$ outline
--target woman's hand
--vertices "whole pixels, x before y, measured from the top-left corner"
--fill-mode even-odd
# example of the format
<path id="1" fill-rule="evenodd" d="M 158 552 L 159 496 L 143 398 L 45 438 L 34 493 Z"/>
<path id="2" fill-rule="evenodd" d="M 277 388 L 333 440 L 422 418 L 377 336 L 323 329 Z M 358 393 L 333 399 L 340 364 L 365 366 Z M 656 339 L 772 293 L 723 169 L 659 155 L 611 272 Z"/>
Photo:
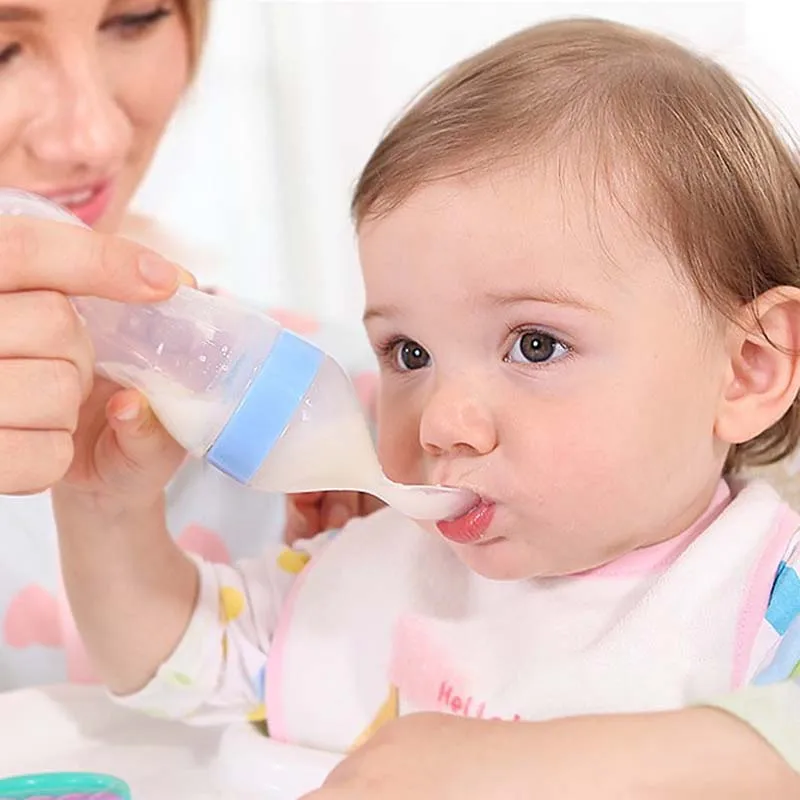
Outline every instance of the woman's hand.
<path id="1" fill-rule="evenodd" d="M 366 516 L 383 507 L 383 503 L 370 495 L 356 492 L 313 492 L 289 495 L 287 499 L 284 539 L 288 545 L 300 539 L 306 539 L 328 530 L 335 530 L 341 528 L 352 518 Z"/>
<path id="2" fill-rule="evenodd" d="M 84 492 L 117 487 L 139 470 L 133 463 L 143 420 L 146 426 L 154 425 L 149 418 L 125 419 L 139 400 L 137 395 L 93 378 L 93 351 L 87 332 L 70 302 L 69 296 L 90 295 L 132 303 L 156 302 L 170 297 L 180 283 L 180 270 L 152 252 L 132 242 L 64 224 L 18 217 L 0 218 L 0 444 L 0 494 L 26 494 L 44 490 L 64 478 Z M 168 448 L 166 436 L 159 436 L 160 446 Z M 108 403 L 112 415 L 110 424 L 105 410 Z"/>
<path id="3" fill-rule="evenodd" d="M 308 795 L 305 800 L 464 800 L 492 798 L 507 800 L 667 800 L 751 800 L 755 798 L 787 798 L 800 796 L 800 779 L 760 736 L 742 722 L 724 712 L 704 707 L 674 712 L 565 718 L 544 722 L 508 722 L 435 714 L 420 714 L 403 717 L 382 727 L 375 736 L 335 768 L 322 788 Z"/>

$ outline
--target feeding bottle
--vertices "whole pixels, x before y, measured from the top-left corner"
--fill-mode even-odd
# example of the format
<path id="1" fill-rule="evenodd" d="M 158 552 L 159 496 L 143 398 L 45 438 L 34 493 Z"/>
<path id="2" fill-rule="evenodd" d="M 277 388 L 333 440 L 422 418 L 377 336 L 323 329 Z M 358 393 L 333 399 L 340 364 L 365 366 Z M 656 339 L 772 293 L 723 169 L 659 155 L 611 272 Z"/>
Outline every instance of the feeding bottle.
<path id="1" fill-rule="evenodd" d="M 371 493 L 415 519 L 443 519 L 460 515 L 476 502 L 473 494 L 465 489 L 397 484 L 384 477 L 354 388 L 338 363 L 326 353 L 258 311 L 233 300 L 182 286 L 171 299 L 154 305 L 132 305 L 88 297 L 73 298 L 74 306 L 86 323 L 96 353 L 95 371 L 121 385 L 141 390 L 164 427 L 193 456 L 203 458 L 239 482 L 257 489 L 280 492 L 353 490 Z M 24 215 L 84 226 L 78 218 L 45 198 L 14 190 L 0 190 L 0 215 Z"/>

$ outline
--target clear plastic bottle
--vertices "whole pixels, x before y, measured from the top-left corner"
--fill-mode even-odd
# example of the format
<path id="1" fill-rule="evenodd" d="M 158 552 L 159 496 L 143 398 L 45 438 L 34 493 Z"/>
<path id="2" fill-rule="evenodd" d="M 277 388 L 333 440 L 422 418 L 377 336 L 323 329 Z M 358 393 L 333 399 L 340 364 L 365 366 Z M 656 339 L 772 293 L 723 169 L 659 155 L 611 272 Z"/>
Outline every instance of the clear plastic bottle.
<path id="1" fill-rule="evenodd" d="M 383 475 L 356 394 L 345 372 L 329 355 L 258 311 L 230 299 L 182 286 L 171 299 L 155 305 L 130 305 L 94 298 L 73 298 L 74 306 L 86 322 L 95 350 L 97 372 L 123 386 L 140 389 L 165 428 L 191 455 L 203 458 L 239 482 L 262 490 L 292 492 L 346 489 L 369 492 L 417 519 L 445 519 L 465 512 L 476 500 L 468 490 L 425 486 L 412 487 L 393 483 Z M 69 212 L 46 199 L 16 190 L 0 190 L 0 215 L 24 215 L 79 225 L 84 224 Z"/>

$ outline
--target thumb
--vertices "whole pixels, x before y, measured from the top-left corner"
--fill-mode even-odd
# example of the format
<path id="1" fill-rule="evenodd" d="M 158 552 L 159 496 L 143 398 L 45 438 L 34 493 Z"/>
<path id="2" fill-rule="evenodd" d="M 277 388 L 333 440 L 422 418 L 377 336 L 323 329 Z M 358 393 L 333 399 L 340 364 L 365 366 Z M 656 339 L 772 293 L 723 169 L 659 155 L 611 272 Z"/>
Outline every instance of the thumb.
<path id="1" fill-rule="evenodd" d="M 144 396 L 135 390 L 127 389 L 115 394 L 107 403 L 106 414 L 113 443 L 109 441 L 104 449 L 115 448 L 117 457 L 108 462 L 112 467 L 114 475 L 103 475 L 104 479 L 116 485 L 121 484 L 126 491 L 161 492 L 186 457 L 186 452 L 169 434 L 156 417 Z"/>

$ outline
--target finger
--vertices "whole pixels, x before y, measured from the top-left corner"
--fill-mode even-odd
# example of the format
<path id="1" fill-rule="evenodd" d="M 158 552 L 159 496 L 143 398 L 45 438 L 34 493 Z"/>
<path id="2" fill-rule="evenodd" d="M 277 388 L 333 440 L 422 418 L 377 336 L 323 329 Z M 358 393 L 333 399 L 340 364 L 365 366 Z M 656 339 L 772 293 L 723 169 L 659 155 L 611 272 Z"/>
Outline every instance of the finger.
<path id="1" fill-rule="evenodd" d="M 76 430 L 80 408 L 86 391 L 80 371 L 72 362 L 52 359 L 2 359 L 0 363 L 0 386 L 7 387 L 0 394 L 0 428 L 64 431 L 72 433 Z"/>
<path id="2" fill-rule="evenodd" d="M 315 506 L 310 504 L 298 506 L 293 511 L 302 517 L 302 521 L 297 519 L 294 524 L 294 539 L 305 539 L 310 538 L 318 534 L 322 529 L 322 524 L 320 516 L 320 506 L 318 502 Z"/>
<path id="3" fill-rule="evenodd" d="M 283 538 L 286 544 L 291 545 L 295 542 L 301 539 L 308 538 L 309 534 L 309 520 L 294 504 L 292 495 L 286 497 L 286 519 Z"/>
<path id="4" fill-rule="evenodd" d="M 357 794 L 352 791 L 352 789 L 346 786 L 341 787 L 331 786 L 327 784 L 301 797 L 298 800 L 359 800 L 362 796 L 360 792 Z"/>
<path id="5" fill-rule="evenodd" d="M 296 507 L 318 507 L 320 502 L 326 493 L 322 491 L 312 492 L 294 493 L 289 496 Z"/>
<path id="6" fill-rule="evenodd" d="M 72 462 L 74 453 L 72 436 L 66 432 L 48 431 L 0 430 L 0 494 L 30 494 L 42 491 L 61 479 L 66 473 Z"/>
<path id="7" fill-rule="evenodd" d="M 84 399 L 92 385 L 94 352 L 88 332 L 67 297 L 57 292 L 31 291 L 0 296 L 0 358 L 60 359 L 72 362 L 79 371 Z M 7 387 L 8 383 L 0 382 L 0 386 Z"/>
<path id="8" fill-rule="evenodd" d="M 361 493 L 360 498 L 359 511 L 361 516 L 367 516 L 381 509 L 386 507 L 386 503 L 373 496 L 365 493 Z"/>
<path id="9" fill-rule="evenodd" d="M 319 516 L 319 504 L 325 492 L 307 492 L 286 495 L 286 519 L 284 529 L 284 542 L 289 545 L 299 540 L 309 538 L 317 533 L 320 527 Z"/>
<path id="10" fill-rule="evenodd" d="M 126 471 L 139 482 L 162 489 L 183 462 L 187 453 L 169 434 L 154 415 L 145 398 L 135 390 L 127 389 L 113 395 L 107 405 L 107 418 L 114 435 L 113 445 L 118 449 L 118 457 L 108 440 L 98 443 L 101 449 L 100 454 L 117 474 L 111 480 L 121 477 L 120 473 Z"/>
<path id="11" fill-rule="evenodd" d="M 48 291 L 26 291 L 0 294 L 0 355 L 14 357 L 42 357 L 66 355 L 69 348 L 75 340 L 85 341 L 84 326 L 69 299 L 61 293 Z"/>
<path id="12" fill-rule="evenodd" d="M 39 289 L 55 290 L 68 295 L 91 295 L 126 302 L 151 302 L 164 299 L 173 293 L 179 282 L 179 268 L 147 248 L 124 238 L 101 234 L 63 223 L 20 217 L 0 217 L 0 292 Z"/>
<path id="13" fill-rule="evenodd" d="M 323 499 L 320 515 L 323 530 L 336 530 L 342 528 L 349 520 L 358 515 L 359 505 L 359 492 L 328 492 Z"/>

